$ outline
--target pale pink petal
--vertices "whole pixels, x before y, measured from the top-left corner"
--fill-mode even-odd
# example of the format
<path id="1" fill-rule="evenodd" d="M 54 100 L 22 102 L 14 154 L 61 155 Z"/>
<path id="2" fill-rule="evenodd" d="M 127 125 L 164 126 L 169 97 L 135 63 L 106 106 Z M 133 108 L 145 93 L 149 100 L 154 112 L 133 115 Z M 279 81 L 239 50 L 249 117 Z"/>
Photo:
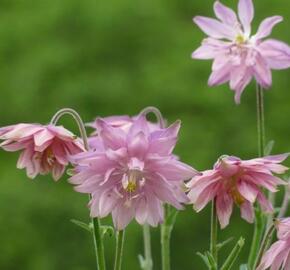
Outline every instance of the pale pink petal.
<path id="1" fill-rule="evenodd" d="M 118 230 L 123 230 L 130 222 L 133 218 L 134 214 L 134 208 L 132 207 L 128 207 L 125 205 L 118 205 L 117 208 L 116 206 L 112 212 L 112 215 L 115 228 Z"/>
<path id="2" fill-rule="evenodd" d="M 247 222 L 252 223 L 254 222 L 254 218 L 255 218 L 253 206 L 250 202 L 246 201 L 240 206 L 241 211 L 241 215 L 243 219 L 245 219 Z"/>
<path id="3" fill-rule="evenodd" d="M 270 203 L 262 192 L 259 192 L 257 196 L 257 201 L 258 201 L 263 212 L 268 213 L 272 213 L 274 210 L 272 204 Z"/>
<path id="4" fill-rule="evenodd" d="M 268 64 L 271 69 L 285 69 L 290 67 L 290 47 L 285 43 L 277 40 L 271 39 L 263 42 L 259 45 L 259 48 L 260 52 L 266 60 Z"/>
<path id="5" fill-rule="evenodd" d="M 47 142 L 51 142 L 55 135 L 52 133 L 47 129 L 44 129 L 34 134 L 34 138 L 35 148 L 36 151 L 42 151 L 46 148 L 42 148 L 42 145 L 46 145 L 47 147 Z"/>
<path id="6" fill-rule="evenodd" d="M 234 28 L 222 23 L 215 19 L 210 18 L 201 16 L 195 16 L 193 20 L 204 33 L 213 38 L 222 39 L 226 38 L 227 39 L 232 40 L 235 36 L 235 32 Z"/>
<path id="7" fill-rule="evenodd" d="M 238 184 L 238 190 L 241 195 L 247 200 L 252 203 L 254 203 L 257 197 L 259 190 L 256 186 L 252 184 L 247 182 L 248 181 L 239 181 Z"/>
<path id="8" fill-rule="evenodd" d="M 262 87 L 267 89 L 268 88 L 272 85 L 272 74 L 269 66 L 266 60 L 259 54 L 256 57 L 256 63 L 253 68 L 254 69 L 255 77 L 257 81 Z"/>
<path id="9" fill-rule="evenodd" d="M 230 218 L 232 213 L 233 207 L 233 201 L 231 197 L 225 192 L 219 194 L 216 199 L 216 209 L 219 222 L 222 229 L 226 227 L 229 223 Z"/>
<path id="10" fill-rule="evenodd" d="M 219 19 L 226 24 L 227 24 L 231 26 L 234 26 L 238 23 L 236 14 L 233 10 L 228 7 L 224 5 L 219 1 L 216 1 L 214 5 L 214 10 L 217 17 Z"/>
<path id="11" fill-rule="evenodd" d="M 52 176 L 55 181 L 58 181 L 63 174 L 65 170 L 65 166 L 62 165 L 58 163 L 55 163 L 55 164 L 52 169 Z"/>
<path id="12" fill-rule="evenodd" d="M 238 11 L 239 17 L 245 31 L 246 35 L 249 35 L 251 31 L 251 23 L 254 17 L 254 8 L 252 0 L 239 0 L 238 7 Z"/>
<path id="13" fill-rule="evenodd" d="M 226 62 L 225 62 L 223 66 L 222 66 L 218 69 L 214 69 L 211 74 L 209 78 L 208 83 L 209 86 L 213 86 L 220 85 L 226 82 L 230 79 L 230 74 L 232 69 L 232 65 L 230 63 Z"/>
<path id="14" fill-rule="evenodd" d="M 256 34 L 253 38 L 256 39 L 262 39 L 270 35 L 274 26 L 279 23 L 283 21 L 283 17 L 279 16 L 275 16 L 271 17 L 264 19 L 260 25 Z"/>
<path id="15" fill-rule="evenodd" d="M 128 150 L 131 157 L 136 157 L 140 159 L 143 159 L 145 156 L 147 152 L 149 147 L 149 143 L 147 138 L 143 132 L 140 132 L 133 137 L 133 138 L 128 141 Z"/>
<path id="16" fill-rule="evenodd" d="M 148 214 L 148 204 L 146 198 L 141 198 L 143 199 L 140 199 L 136 207 L 136 219 L 138 223 L 142 225 L 143 224 L 146 222 Z"/>

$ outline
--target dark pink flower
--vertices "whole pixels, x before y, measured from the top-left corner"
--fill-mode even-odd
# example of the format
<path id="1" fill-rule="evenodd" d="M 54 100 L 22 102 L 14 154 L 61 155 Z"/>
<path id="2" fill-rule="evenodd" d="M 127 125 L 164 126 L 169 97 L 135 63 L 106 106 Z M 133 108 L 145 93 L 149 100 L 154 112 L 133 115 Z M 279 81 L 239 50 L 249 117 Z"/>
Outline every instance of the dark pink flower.
<path id="1" fill-rule="evenodd" d="M 179 120 L 168 128 L 151 131 L 150 124 L 143 116 L 139 116 L 132 124 L 128 130 L 125 130 L 121 127 L 115 127 L 100 118 L 96 123 L 97 133 L 101 143 L 99 147 L 87 153 L 82 153 L 72 157 L 72 161 L 76 166 L 77 173 L 70 179 L 70 182 L 76 185 L 75 189 L 80 192 L 92 194 L 92 199 L 89 204 L 91 211 L 91 217 L 105 217 L 111 212 L 116 229 L 122 230 L 134 217 L 141 224 L 147 223 L 154 226 L 163 221 L 163 203 L 168 203 L 179 209 L 183 208 L 181 204 L 187 202 L 187 198 L 184 191 L 184 185 L 183 181 L 188 179 L 197 174 L 195 170 L 189 166 L 177 160 L 172 153 L 176 143 L 180 124 Z"/>
<path id="2" fill-rule="evenodd" d="M 231 89 L 235 91 L 235 99 L 236 103 L 240 103 L 240 97 L 243 91 L 253 78 L 264 88 L 269 88 L 272 84 L 272 80 L 271 69 L 285 69 L 290 67 L 290 47 L 286 44 L 280 41 L 272 39 L 266 39 L 271 33 L 274 26 L 284 19 L 280 16 L 275 16 L 267 18 L 261 23 L 256 34 L 251 37 L 251 24 L 254 17 L 254 9 L 252 0 L 239 0 L 238 9 L 238 17 L 233 10 L 227 7 L 217 0 L 214 5 L 214 11 L 217 19 L 199 16 L 195 17 L 194 21 L 202 31 L 206 33 L 209 37 L 203 40 L 202 46 L 193 52 L 192 58 L 197 59 L 213 59 L 212 73 L 208 82 L 210 86 L 220 85 L 229 81 Z"/>
<path id="3" fill-rule="evenodd" d="M 260 264 L 256 270 L 264 270 L 269 268 L 272 270 L 277 270 L 281 269 L 290 270 L 290 218 L 284 218 L 276 221 L 275 224 L 276 225 L 278 241 L 275 242 L 263 256 Z"/>
<path id="4" fill-rule="evenodd" d="M 44 175 L 51 172 L 54 180 L 58 180 L 63 174 L 69 162 L 68 159 L 69 155 L 76 154 L 83 151 L 83 146 L 79 139 L 78 139 L 69 131 L 60 126 L 34 124 L 19 124 L 5 127 L 0 129 L 0 140 L 3 140 L 0 147 L 7 151 L 11 151 L 12 152 L 22 150 L 22 151 L 17 164 L 17 168 L 21 169 L 26 168 L 28 178 L 35 178 L 36 175 L 40 174 Z"/>
<path id="5" fill-rule="evenodd" d="M 205 171 L 200 175 L 194 177 L 187 185 L 190 190 L 188 196 L 193 204 L 196 211 L 200 211 L 212 200 L 216 200 L 216 209 L 219 221 L 222 228 L 226 227 L 229 223 L 230 217 L 232 213 L 234 203 L 240 207 L 242 218 L 246 220 L 250 223 L 254 221 L 254 212 L 253 205 L 257 200 L 263 211 L 270 212 L 273 210 L 272 205 L 267 200 L 261 190 L 262 187 L 272 192 L 277 192 L 276 186 L 286 183 L 272 174 L 283 174 L 288 168 L 280 164 L 284 160 L 288 157 L 288 153 L 283 155 L 269 156 L 245 161 L 233 156 L 224 156 L 219 159 L 212 170 Z"/>

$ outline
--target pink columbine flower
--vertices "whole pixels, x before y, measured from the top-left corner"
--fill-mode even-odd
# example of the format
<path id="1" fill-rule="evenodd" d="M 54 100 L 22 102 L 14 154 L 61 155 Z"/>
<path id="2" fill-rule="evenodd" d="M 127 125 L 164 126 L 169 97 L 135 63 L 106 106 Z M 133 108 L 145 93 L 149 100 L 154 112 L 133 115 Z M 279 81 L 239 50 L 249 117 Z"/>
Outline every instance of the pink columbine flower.
<path id="1" fill-rule="evenodd" d="M 150 123 L 141 114 L 132 124 L 128 132 L 119 127 L 114 127 L 102 119 L 96 121 L 97 132 L 99 136 L 102 146 L 95 149 L 87 153 L 82 153 L 72 157 L 72 161 L 76 166 L 76 174 L 70 178 L 70 182 L 76 185 L 76 191 L 84 193 L 88 193 L 92 195 L 92 199 L 89 204 L 92 217 L 105 217 L 111 212 L 115 227 L 119 230 L 125 228 L 132 219 L 136 218 L 137 222 L 141 224 L 147 223 L 154 226 L 163 221 L 163 203 L 168 203 L 179 209 L 182 209 L 182 204 L 188 201 L 184 189 L 184 180 L 187 180 L 198 173 L 193 168 L 179 161 L 173 156 L 172 152 L 177 141 L 180 122 L 178 121 L 169 127 L 164 129 L 159 129 L 154 131 L 150 130 Z"/>
<path id="2" fill-rule="evenodd" d="M 0 128 L 0 140 L 3 140 L 0 147 L 7 151 L 11 151 L 12 152 L 22 150 L 22 152 L 17 163 L 17 168 L 21 169 L 26 168 L 28 178 L 34 178 L 39 174 L 44 175 L 51 172 L 54 180 L 58 180 L 63 174 L 69 162 L 68 160 L 69 156 L 84 151 L 82 143 L 72 133 L 61 126 L 34 124 L 18 124 Z"/>
<path id="3" fill-rule="evenodd" d="M 288 153 L 283 155 L 269 156 L 245 161 L 233 156 L 222 156 L 217 162 L 212 170 L 205 171 L 199 176 L 195 176 L 188 184 L 189 191 L 188 196 L 193 204 L 196 211 L 201 211 L 211 200 L 215 200 L 216 204 L 216 211 L 222 229 L 229 224 L 230 217 L 232 213 L 234 203 L 240 206 L 241 214 L 242 218 L 251 223 L 254 221 L 254 212 L 253 205 L 257 200 L 264 212 L 272 212 L 273 208 L 262 193 L 261 188 L 264 188 L 272 192 L 276 192 L 277 185 L 286 183 L 273 175 L 273 173 L 280 174 L 284 173 L 288 168 L 280 164 L 284 160 L 288 157 Z"/>
<path id="4" fill-rule="evenodd" d="M 290 270 L 290 218 L 284 218 L 276 221 L 275 224 L 277 231 L 278 242 L 277 240 L 263 256 L 260 264 L 256 270 L 264 270 L 269 268 L 272 270 L 277 270 L 281 269 Z"/>
<path id="5" fill-rule="evenodd" d="M 210 37 L 203 40 L 202 46 L 192 53 L 192 58 L 197 59 L 213 59 L 212 73 L 208 83 L 211 86 L 219 85 L 229 81 L 231 89 L 235 91 L 235 99 L 236 103 L 240 103 L 240 97 L 243 91 L 254 77 L 260 86 L 266 89 L 272 85 L 272 80 L 271 69 L 285 69 L 290 67 L 290 47 L 286 44 L 280 41 L 272 39 L 265 40 L 271 33 L 274 26 L 284 19 L 280 16 L 269 17 L 262 21 L 256 34 L 251 37 L 251 25 L 254 15 L 254 9 L 252 0 L 239 0 L 238 9 L 238 18 L 233 10 L 225 6 L 217 0 L 214 5 L 214 11 L 218 20 L 206 17 L 198 16 L 193 19 L 200 29 Z"/>

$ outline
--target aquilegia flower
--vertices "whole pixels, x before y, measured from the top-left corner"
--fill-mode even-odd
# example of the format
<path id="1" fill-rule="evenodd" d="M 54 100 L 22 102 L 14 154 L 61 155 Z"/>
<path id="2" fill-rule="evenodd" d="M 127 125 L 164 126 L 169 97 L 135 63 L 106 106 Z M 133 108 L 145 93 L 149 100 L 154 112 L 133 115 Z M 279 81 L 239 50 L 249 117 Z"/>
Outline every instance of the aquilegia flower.
<path id="1" fill-rule="evenodd" d="M 22 150 L 22 152 L 18 160 L 17 168 L 21 169 L 26 168 L 28 178 L 34 178 L 39 174 L 44 175 L 51 172 L 54 180 L 58 180 L 63 174 L 69 162 L 68 159 L 69 156 L 84 151 L 83 146 L 80 140 L 75 137 L 72 133 L 61 126 L 34 124 L 19 124 L 5 127 L 0 129 L 0 140 L 3 140 L 0 147 L 7 151 L 11 151 L 12 152 Z"/>
<path id="2" fill-rule="evenodd" d="M 286 44 L 280 41 L 272 39 L 263 40 L 270 35 L 274 26 L 284 19 L 280 16 L 275 16 L 267 18 L 261 23 L 256 34 L 251 37 L 251 25 L 254 15 L 254 9 L 252 0 L 239 0 L 238 9 L 238 18 L 233 10 L 225 6 L 217 0 L 214 5 L 214 11 L 218 20 L 206 17 L 198 16 L 194 18 L 194 21 L 204 33 L 210 36 L 202 41 L 202 46 L 192 53 L 192 58 L 197 59 L 213 59 L 212 73 L 208 83 L 211 86 L 219 85 L 229 81 L 231 89 L 235 91 L 235 99 L 236 103 L 240 103 L 240 97 L 243 91 L 254 77 L 260 86 L 264 88 L 269 88 L 272 84 L 272 80 L 271 69 L 284 69 L 290 67 L 290 47 Z"/>
<path id="3" fill-rule="evenodd" d="M 72 157 L 72 163 L 76 164 L 76 174 L 70 178 L 70 182 L 76 185 L 76 191 L 91 194 L 92 198 L 89 204 L 92 217 L 105 217 L 111 212 L 115 227 L 119 230 L 124 228 L 135 217 L 138 223 L 142 224 L 147 223 L 154 226 L 163 221 L 163 203 L 168 203 L 179 209 L 182 209 L 182 204 L 188 201 L 184 189 L 184 180 L 188 180 L 198 173 L 189 166 L 179 161 L 173 156 L 172 152 L 177 140 L 180 124 L 179 120 L 168 128 L 150 131 L 150 123 L 141 114 L 132 124 L 129 130 L 125 131 L 119 127 L 113 127 L 101 118 L 96 121 L 97 132 L 101 142 L 102 147 L 99 147 L 89 152 L 76 155 Z"/>
<path id="4" fill-rule="evenodd" d="M 261 188 L 264 188 L 272 192 L 277 192 L 276 185 L 285 184 L 285 182 L 273 175 L 273 173 L 280 174 L 284 173 L 288 168 L 280 164 L 284 160 L 288 157 L 288 153 L 283 155 L 269 156 L 245 161 L 233 156 L 222 156 L 217 162 L 212 170 L 205 171 L 199 176 L 195 176 L 187 185 L 190 190 L 188 195 L 196 211 L 201 211 L 211 200 L 215 200 L 216 204 L 216 211 L 222 229 L 229 224 L 230 217 L 232 213 L 234 203 L 240 207 L 242 218 L 251 223 L 254 221 L 254 212 L 253 205 L 257 200 L 264 212 L 272 212 L 273 208 L 262 193 Z"/>
<path id="5" fill-rule="evenodd" d="M 275 242 L 264 255 L 259 266 L 258 266 L 257 270 L 264 270 L 269 268 L 273 270 L 285 269 L 286 270 L 290 269 L 290 218 L 283 218 L 275 221 L 275 225 L 277 230 L 278 241 Z"/>

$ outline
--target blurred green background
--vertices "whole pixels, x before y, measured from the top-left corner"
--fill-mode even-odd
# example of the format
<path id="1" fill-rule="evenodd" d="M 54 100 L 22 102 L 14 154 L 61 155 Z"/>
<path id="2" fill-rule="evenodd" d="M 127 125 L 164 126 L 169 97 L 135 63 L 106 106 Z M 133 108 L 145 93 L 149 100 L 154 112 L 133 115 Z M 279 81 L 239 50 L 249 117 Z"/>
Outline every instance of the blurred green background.
<path id="1" fill-rule="evenodd" d="M 244 158 L 255 157 L 257 150 L 255 95 L 254 84 L 250 85 L 242 96 L 242 105 L 234 105 L 233 96 L 227 85 L 208 89 L 207 84 L 211 63 L 207 61 L 193 61 L 190 57 L 192 51 L 198 47 L 204 35 L 192 22 L 192 17 L 197 14 L 211 16 L 213 0 L 148 0 L 144 1 L 122 0 L 0 0 L 0 126 L 22 122 L 35 122 L 46 123 L 57 110 L 64 107 L 72 107 L 80 113 L 85 121 L 91 121 L 97 116 L 105 116 L 117 114 L 136 114 L 147 105 L 157 106 L 170 122 L 180 118 L 183 124 L 176 152 L 181 158 L 199 170 L 210 168 L 220 154 L 234 154 Z M 56 184 L 50 177 L 39 177 L 33 181 L 27 179 L 24 171 L 15 170 L 18 153 L 6 153 L 0 151 L 0 240 L 0 269 L 9 270 L 84 270 L 95 269 L 95 262 L 90 235 L 70 222 L 72 218 L 88 221 L 87 196 L 73 192 L 65 177 Z M 189 207 L 179 214 L 172 238 L 172 270 L 183 269 L 201 270 L 205 267 L 195 253 L 208 249 L 209 231 L 209 206 L 198 215 Z M 266 110 L 267 138 L 276 140 L 275 153 L 290 151 L 289 97 L 290 72 L 286 71 L 274 72 L 274 89 L 266 93 Z M 256 8 L 255 29 L 258 22 L 267 15 L 282 14 L 286 21 L 275 29 L 273 36 L 290 43 L 290 6 L 283 0 L 255 1 Z M 128 228 L 126 234 L 124 270 L 139 270 L 137 255 L 143 252 L 141 228 L 134 221 Z M 252 232 L 252 226 L 241 220 L 237 210 L 229 227 L 220 233 L 220 241 L 232 235 L 237 239 L 242 234 L 249 243 Z M 159 230 L 154 228 L 152 237 L 155 270 L 160 270 L 160 259 Z M 112 269 L 114 238 L 108 238 L 106 244 L 108 260 L 108 269 Z M 75 125 L 70 119 L 65 119 L 62 123 L 77 133 Z M 222 261 L 235 243 L 232 243 L 220 253 Z M 245 262 L 248 251 L 248 244 L 238 262 Z M 234 8 L 238 1 L 222 1 Z M 105 222 L 111 224 L 109 217 Z"/>

